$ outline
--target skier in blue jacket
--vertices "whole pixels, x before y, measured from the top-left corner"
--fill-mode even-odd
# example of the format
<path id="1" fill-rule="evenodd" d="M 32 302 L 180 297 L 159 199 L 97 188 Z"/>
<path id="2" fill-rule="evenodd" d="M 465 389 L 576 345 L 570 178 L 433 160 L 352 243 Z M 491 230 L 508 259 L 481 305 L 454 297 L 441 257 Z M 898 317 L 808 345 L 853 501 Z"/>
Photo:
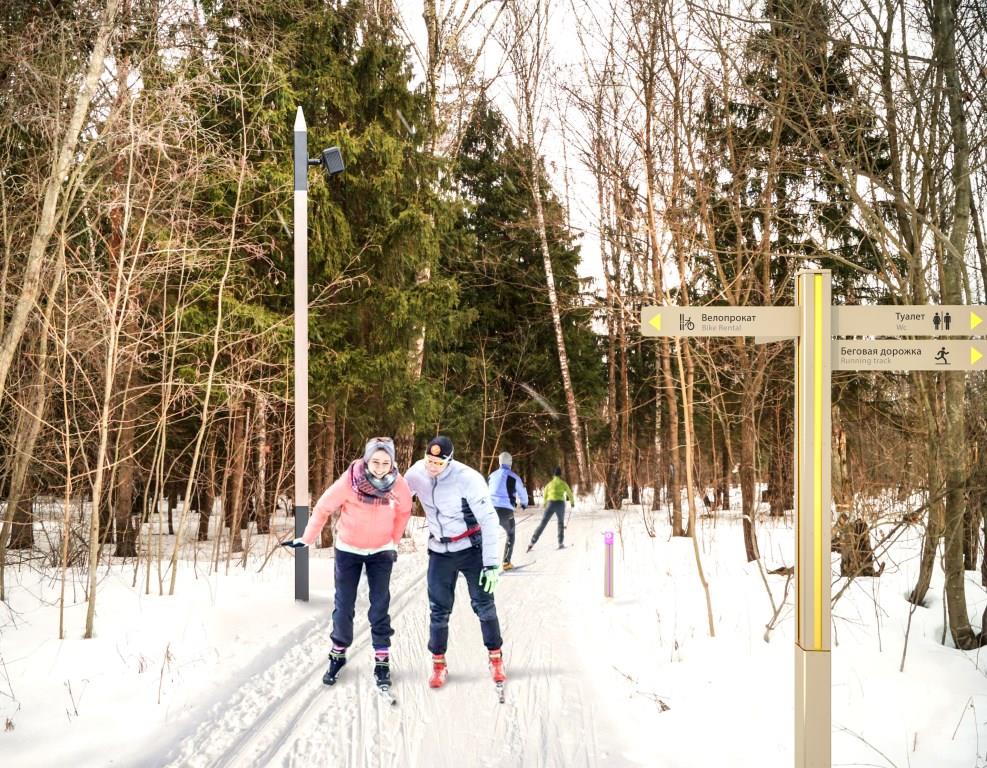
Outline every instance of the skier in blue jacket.
<path id="1" fill-rule="evenodd" d="M 447 436 L 437 436 L 428 443 L 425 458 L 413 464 L 404 477 L 424 509 L 429 533 L 427 582 L 430 611 L 429 649 L 433 656 L 433 673 L 428 685 L 434 689 L 444 685 L 447 674 L 445 655 L 448 643 L 449 621 L 454 602 L 456 584 L 460 573 L 465 576 L 473 610 L 479 619 L 483 641 L 489 653 L 489 663 L 494 682 L 501 686 L 506 678 L 501 650 L 502 640 L 493 594 L 500 574 L 500 560 L 497 550 L 498 520 L 483 475 L 467 465 L 453 459 L 453 444 Z"/>
<path id="2" fill-rule="evenodd" d="M 507 535 L 503 560 L 503 571 L 513 569 L 511 558 L 515 541 L 515 509 L 518 504 L 525 510 L 529 502 L 527 491 L 520 477 L 512 471 L 512 455 L 505 451 L 499 455 L 500 466 L 488 477 L 488 486 L 493 504 L 497 512 L 500 524 L 504 529 Z"/>

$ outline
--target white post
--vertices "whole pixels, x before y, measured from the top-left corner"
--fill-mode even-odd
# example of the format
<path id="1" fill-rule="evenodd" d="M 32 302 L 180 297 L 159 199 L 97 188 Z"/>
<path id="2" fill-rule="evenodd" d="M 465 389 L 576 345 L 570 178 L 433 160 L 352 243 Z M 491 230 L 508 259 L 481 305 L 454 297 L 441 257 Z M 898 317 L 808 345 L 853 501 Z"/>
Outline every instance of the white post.
<path id="1" fill-rule="evenodd" d="M 308 168 L 307 129 L 302 109 L 299 105 L 294 126 L 294 198 L 293 211 L 294 233 L 294 379 L 295 408 L 294 429 L 295 447 L 295 483 L 294 500 L 295 536 L 300 538 L 308 522 L 309 506 L 308 471 L 308 326 L 307 265 L 307 180 Z M 295 599 L 309 601 L 309 554 L 307 548 L 294 549 L 295 557 Z"/>

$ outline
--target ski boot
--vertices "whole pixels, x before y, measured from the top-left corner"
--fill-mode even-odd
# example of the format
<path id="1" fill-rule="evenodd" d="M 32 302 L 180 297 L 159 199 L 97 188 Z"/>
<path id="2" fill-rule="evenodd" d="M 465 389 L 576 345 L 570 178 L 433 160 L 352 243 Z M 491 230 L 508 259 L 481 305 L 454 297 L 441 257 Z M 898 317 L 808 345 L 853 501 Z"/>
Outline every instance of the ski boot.
<path id="1" fill-rule="evenodd" d="M 512 563 L 508 561 L 503 563 L 502 568 L 503 571 L 508 571 L 513 569 L 514 567 Z"/>
<path id="2" fill-rule="evenodd" d="M 499 649 L 489 651 L 489 666 L 492 676 L 494 682 L 501 684 L 506 680 L 506 675 L 503 664 L 502 651 Z"/>
<path id="3" fill-rule="evenodd" d="M 447 675 L 447 669 L 445 657 L 441 654 L 433 654 L 433 668 L 432 675 L 429 681 L 429 687 L 434 688 L 439 688 L 443 686 L 446 681 Z"/>
<path id="4" fill-rule="evenodd" d="M 398 702 L 391 691 L 391 682 L 389 660 L 389 655 L 375 654 L 374 676 L 378 692 L 383 699 L 392 706 L 396 706 Z"/>
<path id="5" fill-rule="evenodd" d="M 346 663 L 346 653 L 345 649 L 339 650 L 333 649 L 329 654 L 329 666 L 323 677 L 323 683 L 330 686 L 335 684 L 341 669 Z"/>
<path id="6" fill-rule="evenodd" d="M 502 654 L 501 649 L 489 650 L 489 665 L 495 686 L 499 703 L 504 703 L 506 694 L 505 689 L 506 674 L 504 670 Z"/>
<path id="7" fill-rule="evenodd" d="M 376 684 L 378 688 L 385 689 L 389 688 L 391 684 L 391 680 L 389 662 L 389 657 L 376 657 L 374 667 L 374 675 Z"/>

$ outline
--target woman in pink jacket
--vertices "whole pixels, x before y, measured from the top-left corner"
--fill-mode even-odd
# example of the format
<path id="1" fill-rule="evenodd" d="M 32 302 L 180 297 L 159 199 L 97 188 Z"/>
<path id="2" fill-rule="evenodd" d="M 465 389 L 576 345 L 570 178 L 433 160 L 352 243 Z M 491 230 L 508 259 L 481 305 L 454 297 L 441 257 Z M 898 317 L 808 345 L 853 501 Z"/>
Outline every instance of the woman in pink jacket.
<path id="1" fill-rule="evenodd" d="M 302 537 L 292 540 L 291 547 L 308 546 L 315 542 L 333 510 L 340 509 L 335 542 L 335 593 L 329 667 L 323 678 L 325 685 L 333 685 L 346 661 L 346 652 L 353 640 L 353 623 L 357 590 L 362 569 L 366 569 L 370 601 L 368 616 L 375 655 L 374 673 L 377 686 L 386 691 L 390 686 L 389 647 L 392 634 L 389 613 L 390 592 L 389 585 L 393 565 L 397 558 L 397 547 L 410 515 L 412 500 L 407 483 L 397 470 L 393 441 L 386 437 L 374 437 L 367 441 L 363 457 L 352 462 L 349 467 L 324 493 L 316 504 Z"/>

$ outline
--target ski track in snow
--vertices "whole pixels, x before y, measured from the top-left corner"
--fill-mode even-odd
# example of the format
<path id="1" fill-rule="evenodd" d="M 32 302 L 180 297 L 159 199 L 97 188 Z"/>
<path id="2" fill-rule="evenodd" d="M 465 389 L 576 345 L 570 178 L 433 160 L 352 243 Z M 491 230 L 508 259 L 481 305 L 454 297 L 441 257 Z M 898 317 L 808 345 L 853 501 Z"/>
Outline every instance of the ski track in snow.
<path id="1" fill-rule="evenodd" d="M 273 757 L 287 738 L 300 727 L 320 696 L 328 696 L 336 692 L 322 684 L 321 677 L 326 663 L 331 617 L 327 615 L 303 642 L 294 644 L 273 664 L 238 688 L 228 700 L 213 707 L 214 717 L 200 724 L 192 736 L 179 745 L 177 754 L 169 764 L 175 768 L 206 766 L 237 768 L 247 765 L 271 765 Z M 410 579 L 397 594 L 392 594 L 391 616 L 398 615 L 419 590 L 415 579 Z M 365 621 L 360 625 L 358 617 L 353 646 L 360 646 L 369 636 L 369 626 Z M 350 678 L 351 666 L 356 666 L 357 659 L 351 657 L 334 689 Z M 423 571 L 418 577 L 424 579 Z"/>
<path id="2" fill-rule="evenodd" d="M 588 650 L 567 617 L 579 604 L 568 585 L 575 561 L 589 554 L 584 540 L 560 552 L 541 541 L 540 562 L 516 575 L 506 573 L 495 595 L 503 634 L 507 676 L 505 704 L 498 703 L 479 629 L 463 579 L 459 581 L 450 627 L 449 678 L 443 689 L 429 690 L 428 613 L 424 568 L 396 568 L 390 611 L 395 632 L 392 648 L 392 691 L 398 703 L 394 708 L 378 694 L 373 683 L 365 584 L 358 597 L 355 636 L 348 661 L 334 687 L 322 685 L 331 618 L 327 616 L 266 669 L 243 682 L 227 700 L 214 705 L 204 722 L 169 754 L 172 768 L 327 765 L 336 768 L 401 768 L 409 766 L 445 766 L 573 768 L 628 765 L 619 756 L 603 704 L 584 674 Z"/>

